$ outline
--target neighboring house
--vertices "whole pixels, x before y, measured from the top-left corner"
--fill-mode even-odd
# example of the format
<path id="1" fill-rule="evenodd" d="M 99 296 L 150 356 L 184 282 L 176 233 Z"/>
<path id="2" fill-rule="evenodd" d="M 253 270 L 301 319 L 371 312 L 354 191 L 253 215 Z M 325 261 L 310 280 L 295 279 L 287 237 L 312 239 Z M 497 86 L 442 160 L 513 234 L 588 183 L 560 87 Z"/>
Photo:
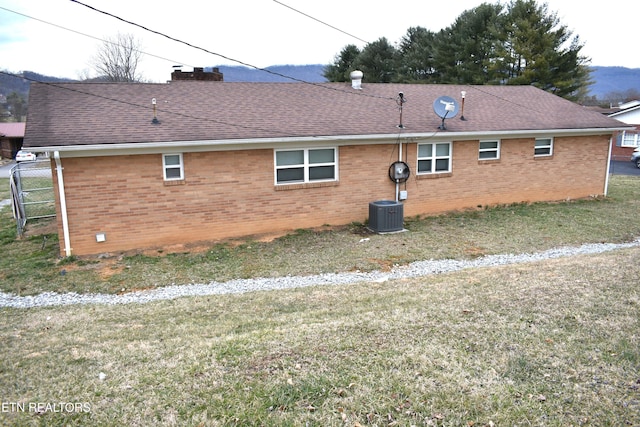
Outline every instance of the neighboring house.
<path id="1" fill-rule="evenodd" d="M 64 255 L 84 255 L 210 241 L 327 225 L 337 225 L 367 221 L 370 201 L 395 200 L 399 188 L 389 177 L 389 166 L 400 159 L 410 167 L 410 177 L 399 189 L 408 192 L 403 207 L 405 217 L 498 204 L 575 199 L 606 194 L 611 136 L 626 127 L 617 121 L 531 86 L 491 86 L 384 84 L 362 84 L 361 90 L 344 83 L 317 84 L 297 83 L 242 83 L 175 81 L 166 84 L 104 83 L 32 84 L 25 146 L 51 155 L 56 196 L 61 250 Z M 446 131 L 433 108 L 434 101 L 444 95 L 460 100 L 462 91 L 467 92 L 463 111 L 445 121 Z M 398 102 L 402 91 L 405 104 Z"/>
<path id="2" fill-rule="evenodd" d="M 15 122 L 13 123 L 0 123 L 0 157 L 6 159 L 13 159 L 18 151 L 22 148 L 25 131 L 25 122 Z"/>
<path id="3" fill-rule="evenodd" d="M 634 126 L 634 128 L 619 132 L 615 135 L 615 143 L 612 152 L 612 159 L 619 160 L 629 160 L 631 156 L 632 151 L 640 145 L 640 101 L 633 101 L 619 106 L 620 110 L 608 115 L 608 116 L 616 119 L 623 123 Z"/>

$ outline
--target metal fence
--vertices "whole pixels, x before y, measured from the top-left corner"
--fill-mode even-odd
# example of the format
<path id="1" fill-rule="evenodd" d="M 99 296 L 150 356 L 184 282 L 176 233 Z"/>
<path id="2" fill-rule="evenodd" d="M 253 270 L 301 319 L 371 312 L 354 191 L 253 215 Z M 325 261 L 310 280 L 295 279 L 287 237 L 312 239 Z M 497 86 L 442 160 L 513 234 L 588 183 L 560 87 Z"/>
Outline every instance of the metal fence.
<path id="1" fill-rule="evenodd" d="M 49 159 L 43 159 L 32 162 L 25 162 L 16 164 L 11 170 L 10 175 L 10 184 L 13 212 L 17 225 L 18 236 L 22 236 L 28 220 L 52 217 L 56 217 L 54 192 L 51 171 L 51 164 Z"/>

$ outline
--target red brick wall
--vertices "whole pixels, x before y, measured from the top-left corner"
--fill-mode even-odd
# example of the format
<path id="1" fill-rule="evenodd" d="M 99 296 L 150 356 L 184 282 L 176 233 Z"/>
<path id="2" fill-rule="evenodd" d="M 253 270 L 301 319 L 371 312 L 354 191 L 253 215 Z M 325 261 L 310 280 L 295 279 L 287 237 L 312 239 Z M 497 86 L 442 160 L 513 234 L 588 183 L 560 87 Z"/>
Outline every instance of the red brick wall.
<path id="1" fill-rule="evenodd" d="M 395 199 L 395 185 L 388 177 L 388 166 L 399 157 L 397 144 L 339 147 L 339 182 L 307 185 L 274 186 L 273 149 L 221 152 L 183 153 L 185 180 L 177 183 L 163 181 L 162 154 L 76 158 L 62 158 L 72 254 L 84 255 L 221 239 L 325 225 L 338 225 L 367 219 L 369 201 Z M 544 159 L 533 159 L 534 139 L 502 140 L 501 160 L 478 162 L 478 140 L 453 143 L 453 172 L 441 178 L 416 177 L 416 144 L 404 144 L 404 151 L 412 173 L 406 185 L 409 199 L 405 202 L 404 217 L 500 203 L 578 198 L 604 193 L 609 136 L 587 138 L 555 138 L 553 157 Z M 106 233 L 106 242 L 96 243 L 96 233 Z M 60 250 L 65 250 L 59 214 Z M 587 151 L 591 156 L 576 155 Z"/>
<path id="2" fill-rule="evenodd" d="M 605 136 L 597 138 L 554 138 L 553 156 L 534 158 L 534 139 L 502 139 L 500 160 L 478 161 L 478 141 L 458 141 L 453 144 L 452 174 L 437 179 L 438 175 L 413 177 L 407 184 L 409 197 L 405 205 L 405 215 L 442 212 L 473 207 L 507 203 L 563 200 L 569 198 L 573 199 L 604 194 L 609 138 Z M 408 152 L 408 159 L 415 159 L 416 154 L 414 145 Z M 588 157 L 579 153 L 591 153 Z"/>
<path id="3" fill-rule="evenodd" d="M 633 152 L 636 147 L 629 147 L 625 146 L 625 147 L 613 145 L 612 150 L 611 159 L 619 161 L 629 161 Z"/>
<path id="4" fill-rule="evenodd" d="M 614 135 L 613 139 L 613 143 L 611 155 L 611 160 L 625 161 L 629 161 L 633 152 L 636 147 L 624 146 L 617 146 L 617 139 L 621 138 L 622 132 L 618 132 L 618 134 Z M 634 133 L 640 132 L 640 126 L 636 126 Z"/>

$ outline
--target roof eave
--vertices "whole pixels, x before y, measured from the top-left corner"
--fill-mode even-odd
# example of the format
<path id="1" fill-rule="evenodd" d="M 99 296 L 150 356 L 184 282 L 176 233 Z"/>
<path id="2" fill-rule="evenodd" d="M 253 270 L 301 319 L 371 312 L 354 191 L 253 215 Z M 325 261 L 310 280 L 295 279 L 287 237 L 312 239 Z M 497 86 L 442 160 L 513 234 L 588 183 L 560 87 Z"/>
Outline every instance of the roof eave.
<path id="1" fill-rule="evenodd" d="M 212 140 L 192 140 L 137 143 L 126 143 L 79 145 L 49 146 L 33 147 L 31 151 L 44 152 L 58 152 L 64 157 L 112 156 L 121 155 L 146 154 L 181 152 L 194 152 L 281 148 L 288 148 L 295 144 L 307 146 L 330 146 L 395 143 L 400 140 L 404 142 L 423 140 L 464 140 L 498 138 L 520 138 L 550 136 L 584 136 L 610 134 L 630 128 L 622 126 L 613 128 L 563 129 L 528 130 L 511 130 L 472 132 L 454 132 L 438 130 L 430 133 L 420 132 L 414 133 L 399 129 L 398 134 L 382 134 L 297 137 Z"/>
<path id="2" fill-rule="evenodd" d="M 635 111 L 640 109 L 640 105 L 635 105 L 637 106 L 630 107 L 626 109 L 615 112 L 608 115 L 606 116 L 609 117 L 613 118 L 616 116 L 623 115 L 627 113 Z"/>

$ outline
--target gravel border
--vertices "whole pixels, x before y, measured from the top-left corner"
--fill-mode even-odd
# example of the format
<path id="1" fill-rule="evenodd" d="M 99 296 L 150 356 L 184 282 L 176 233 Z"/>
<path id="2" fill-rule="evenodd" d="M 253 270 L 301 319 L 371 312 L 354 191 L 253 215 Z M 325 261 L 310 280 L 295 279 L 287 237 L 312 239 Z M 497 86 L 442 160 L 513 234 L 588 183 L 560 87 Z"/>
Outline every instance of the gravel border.
<path id="1" fill-rule="evenodd" d="M 142 303 L 186 297 L 244 293 L 257 291 L 276 290 L 325 285 L 342 285 L 366 282 L 382 282 L 395 279 L 419 277 L 456 271 L 472 268 L 490 267 L 533 262 L 577 255 L 594 254 L 640 246 L 640 237 L 633 242 L 620 244 L 608 243 L 585 244 L 577 247 L 561 247 L 535 253 L 490 255 L 471 260 L 456 260 L 452 259 L 419 261 L 396 267 L 387 272 L 380 271 L 335 273 L 305 276 L 290 276 L 271 278 L 238 279 L 225 282 L 212 282 L 205 284 L 172 285 L 153 289 L 116 295 L 110 294 L 87 294 L 46 292 L 35 296 L 18 296 L 0 292 L 0 307 L 25 308 L 86 304 L 114 305 L 119 304 Z"/>

